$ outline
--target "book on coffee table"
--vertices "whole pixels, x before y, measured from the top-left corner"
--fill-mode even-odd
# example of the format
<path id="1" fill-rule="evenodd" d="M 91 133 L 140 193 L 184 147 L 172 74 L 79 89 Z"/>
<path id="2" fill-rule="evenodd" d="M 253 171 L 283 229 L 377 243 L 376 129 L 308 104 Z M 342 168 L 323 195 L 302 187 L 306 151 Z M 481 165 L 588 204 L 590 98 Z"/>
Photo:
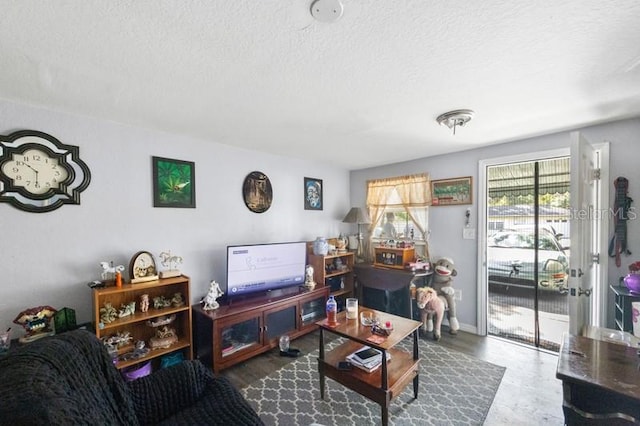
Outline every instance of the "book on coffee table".
<path id="1" fill-rule="evenodd" d="M 352 354 L 354 358 L 364 364 L 372 362 L 381 360 L 382 355 L 380 351 L 376 349 L 366 346 L 357 351 Z"/>
<path id="2" fill-rule="evenodd" d="M 376 370 L 381 366 L 382 360 L 382 354 L 379 350 L 365 346 L 364 346 L 346 357 L 346 360 L 350 362 L 354 366 L 370 373 Z M 389 353 L 387 353 L 387 363 L 391 357 Z"/>

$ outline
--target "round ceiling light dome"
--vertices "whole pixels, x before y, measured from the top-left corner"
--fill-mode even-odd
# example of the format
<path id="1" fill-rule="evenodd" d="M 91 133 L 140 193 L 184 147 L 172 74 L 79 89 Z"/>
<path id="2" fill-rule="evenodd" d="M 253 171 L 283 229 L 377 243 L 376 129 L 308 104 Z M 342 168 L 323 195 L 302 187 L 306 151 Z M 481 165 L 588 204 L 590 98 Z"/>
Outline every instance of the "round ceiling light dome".
<path id="1" fill-rule="evenodd" d="M 450 129 L 453 129 L 454 136 L 456 127 L 462 127 L 468 123 L 474 117 L 475 111 L 468 109 L 461 109 L 452 111 L 439 115 L 436 120 L 438 124 L 446 126 Z"/>
<path id="2" fill-rule="evenodd" d="M 340 19 L 343 13 L 344 8 L 342 2 L 339 0 L 314 0 L 311 4 L 310 10 L 312 15 L 316 20 L 329 23 L 335 22 Z"/>

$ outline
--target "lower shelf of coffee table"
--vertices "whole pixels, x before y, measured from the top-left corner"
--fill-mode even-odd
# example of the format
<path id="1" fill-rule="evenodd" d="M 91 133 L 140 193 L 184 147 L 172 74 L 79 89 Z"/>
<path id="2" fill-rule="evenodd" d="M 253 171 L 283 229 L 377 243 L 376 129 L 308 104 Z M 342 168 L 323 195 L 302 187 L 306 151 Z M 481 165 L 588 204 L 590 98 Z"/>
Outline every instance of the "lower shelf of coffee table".
<path id="1" fill-rule="evenodd" d="M 419 371 L 419 360 L 414 360 L 412 354 L 393 348 L 386 351 L 391 355 L 391 359 L 387 363 L 387 390 L 382 389 L 382 366 L 375 371 L 369 373 L 356 367 L 349 371 L 339 370 L 337 366 L 338 362 L 344 361 L 347 356 L 361 348 L 363 344 L 353 341 L 349 341 L 326 353 L 323 360 L 318 359 L 318 367 L 323 369 L 324 375 L 336 381 L 370 399 L 377 402 L 385 398 L 387 393 L 391 392 L 390 400 L 401 393 L 405 386 L 417 376 Z"/>

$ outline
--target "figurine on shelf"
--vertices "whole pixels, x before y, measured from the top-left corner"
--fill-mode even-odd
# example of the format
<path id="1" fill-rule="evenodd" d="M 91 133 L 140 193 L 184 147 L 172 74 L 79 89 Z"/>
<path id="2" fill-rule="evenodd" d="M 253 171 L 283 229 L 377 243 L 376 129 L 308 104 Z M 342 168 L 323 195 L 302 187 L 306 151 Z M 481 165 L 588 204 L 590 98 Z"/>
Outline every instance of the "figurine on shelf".
<path id="1" fill-rule="evenodd" d="M 118 311 L 113 307 L 111 303 L 107 302 L 106 301 L 104 305 L 101 309 L 100 307 L 100 311 L 101 317 L 100 315 L 101 322 L 107 324 L 112 322 L 116 319 L 118 315 Z"/>
<path id="2" fill-rule="evenodd" d="M 51 319 L 57 311 L 56 309 L 49 306 L 40 306 L 21 311 L 13 322 L 22 326 L 27 334 L 18 340 L 22 343 L 27 343 L 43 337 L 53 335 L 54 331 L 50 327 Z"/>
<path id="3" fill-rule="evenodd" d="M 145 293 L 140 296 L 140 311 L 144 313 L 148 311 L 149 307 L 149 295 Z"/>
<path id="4" fill-rule="evenodd" d="M 138 358 L 145 356 L 149 353 L 150 349 L 146 347 L 146 343 L 142 340 L 140 340 L 135 343 L 134 355 Z"/>
<path id="5" fill-rule="evenodd" d="M 347 269 L 347 264 L 346 266 L 340 257 L 339 257 L 334 260 L 334 267 L 336 271 L 343 271 Z"/>
<path id="6" fill-rule="evenodd" d="M 336 241 L 336 247 L 339 255 L 340 254 L 345 254 L 347 251 L 347 238 L 341 234 L 340 235 Z"/>
<path id="7" fill-rule="evenodd" d="M 133 315 L 135 312 L 135 307 L 136 303 L 137 302 L 133 301 L 128 303 L 120 305 L 122 306 L 118 314 L 118 317 L 121 318 L 127 316 Z"/>
<path id="8" fill-rule="evenodd" d="M 308 290 L 312 290 L 316 287 L 316 283 L 314 280 L 314 270 L 313 266 L 309 265 L 307 265 L 305 269 L 305 280 L 304 285 Z"/>
<path id="9" fill-rule="evenodd" d="M 153 303 L 154 309 L 160 309 L 165 308 L 171 306 L 171 301 L 163 296 L 153 297 Z"/>
<path id="10" fill-rule="evenodd" d="M 101 279 L 106 280 L 115 280 L 116 271 L 122 273 L 125 268 L 123 265 L 114 266 L 113 261 L 109 262 L 104 261 L 99 263 L 102 269 Z"/>
<path id="11" fill-rule="evenodd" d="M 168 348 L 175 343 L 178 339 L 176 333 L 174 329 L 167 326 L 163 326 L 158 328 L 156 332 L 156 336 L 150 338 L 150 345 L 152 349 L 161 349 Z"/>
<path id="12" fill-rule="evenodd" d="M 134 360 L 136 360 L 145 356 L 150 352 L 150 349 L 146 347 L 146 343 L 142 340 L 138 340 L 134 346 L 134 350 L 125 353 L 119 357 L 119 360 L 124 362 Z"/>
<path id="13" fill-rule="evenodd" d="M 177 315 L 173 314 L 169 316 L 162 316 L 157 318 L 153 320 L 149 320 L 145 323 L 149 326 L 154 327 L 164 326 L 167 325 L 171 323 L 176 319 L 176 316 Z"/>
<path id="14" fill-rule="evenodd" d="M 132 339 L 129 331 L 123 331 L 102 339 L 103 344 L 110 349 L 118 349 L 123 347 L 131 343 Z"/>
<path id="15" fill-rule="evenodd" d="M 175 307 L 180 307 L 184 305 L 185 304 L 184 299 L 181 293 L 180 292 L 176 292 L 171 300 L 172 305 Z"/>
<path id="16" fill-rule="evenodd" d="M 160 278 L 167 278 L 179 276 L 181 275 L 181 271 L 175 268 L 182 263 L 184 259 L 180 256 L 172 255 L 170 250 L 166 252 L 161 252 L 159 255 L 161 263 L 164 267 L 169 269 L 160 272 Z"/>
<path id="17" fill-rule="evenodd" d="M 218 284 L 215 280 L 211 281 L 209 290 L 207 294 L 201 301 L 201 303 L 204 303 L 203 310 L 215 310 L 220 306 L 216 299 L 217 299 L 223 295 L 223 293 Z"/>

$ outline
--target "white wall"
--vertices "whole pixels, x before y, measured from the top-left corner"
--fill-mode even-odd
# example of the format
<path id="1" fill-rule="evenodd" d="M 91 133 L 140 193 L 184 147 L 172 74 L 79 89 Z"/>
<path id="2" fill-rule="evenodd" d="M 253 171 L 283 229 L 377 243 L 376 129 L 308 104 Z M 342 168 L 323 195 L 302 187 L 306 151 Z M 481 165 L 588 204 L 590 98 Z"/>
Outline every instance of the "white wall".
<path id="1" fill-rule="evenodd" d="M 473 205 L 430 207 L 430 250 L 432 258 L 449 256 L 454 259 L 458 273 L 454 280 L 454 286 L 462 291 L 462 301 L 458 302 L 458 318 L 462 324 L 475 328 L 477 324 L 477 268 L 478 256 L 476 240 L 463 240 L 462 235 L 466 209 L 472 207 L 471 226 L 477 230 L 478 166 L 480 160 L 568 147 L 570 143 L 570 131 L 446 155 L 423 158 L 407 162 L 351 172 L 351 198 L 353 206 L 364 206 L 366 199 L 366 180 L 426 172 L 430 173 L 432 180 L 472 175 L 474 184 Z M 635 207 L 640 203 L 640 151 L 640 118 L 622 121 L 579 129 L 592 144 L 610 141 L 611 198 L 613 203 L 613 180 L 620 175 L 630 179 L 630 197 L 636 200 Z M 627 265 L 640 258 L 640 225 L 637 220 L 628 223 L 629 251 L 637 254 L 623 259 L 621 268 L 617 268 L 613 260 L 609 260 L 609 283 L 617 283 L 620 276 L 627 274 Z M 609 326 L 612 327 L 612 297 L 609 293 Z M 470 126 L 464 131 L 473 131 Z"/>
<path id="2" fill-rule="evenodd" d="M 185 258 L 180 270 L 191 277 L 192 302 L 196 302 L 205 294 L 212 279 L 225 284 L 225 247 L 230 244 L 307 240 L 355 231 L 341 221 L 349 209 L 349 174 L 347 170 L 309 160 L 298 160 L 238 149 L 209 141 L 157 132 L 8 102 L 0 100 L 0 134 L 6 135 L 18 130 L 38 130 L 52 135 L 64 143 L 79 146 L 81 157 L 91 169 L 91 184 L 81 195 L 81 206 L 66 205 L 52 212 L 35 214 L 21 211 L 6 203 L 0 203 L 0 327 L 19 329 L 12 322 L 19 312 L 30 307 L 49 305 L 56 308 L 70 307 L 76 310 L 78 322 L 90 321 L 92 317 L 91 291 L 85 284 L 100 277 L 99 261 L 110 261 L 127 266 L 133 254 L 142 249 L 155 254 L 168 250 Z M 195 162 L 197 207 L 193 209 L 153 208 L 151 156 L 159 156 Z M 246 175 L 255 169 L 267 173 L 273 186 L 273 203 L 269 210 L 261 214 L 252 213 L 245 207 L 242 195 L 242 183 Z M 303 180 L 305 176 L 324 180 L 324 211 L 308 211 L 303 209 Z"/>

